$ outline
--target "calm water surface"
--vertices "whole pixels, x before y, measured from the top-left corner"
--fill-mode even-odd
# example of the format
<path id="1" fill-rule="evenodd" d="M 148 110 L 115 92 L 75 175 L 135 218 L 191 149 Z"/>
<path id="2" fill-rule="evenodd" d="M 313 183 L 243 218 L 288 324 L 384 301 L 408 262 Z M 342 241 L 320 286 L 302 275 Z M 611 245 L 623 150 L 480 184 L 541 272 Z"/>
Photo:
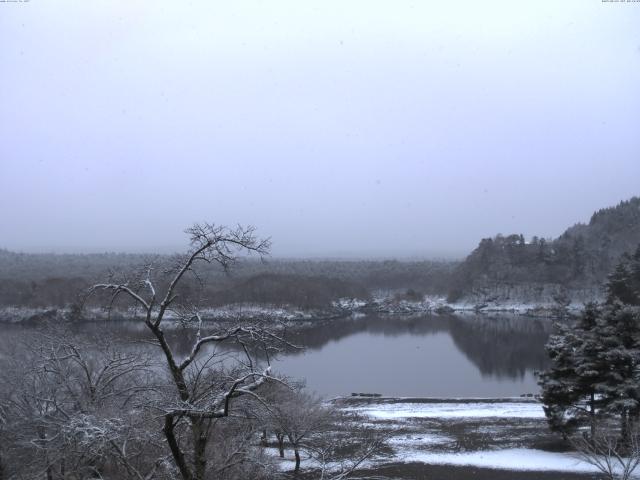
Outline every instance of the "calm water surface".
<path id="1" fill-rule="evenodd" d="M 470 315 L 458 316 L 371 316 L 296 324 L 290 329 L 289 340 L 306 348 L 281 355 L 273 364 L 275 372 L 299 379 L 305 378 L 309 388 L 324 396 L 347 395 L 353 392 L 379 393 L 390 396 L 514 396 L 538 391 L 534 371 L 546 368 L 545 343 L 551 330 L 550 322 L 527 317 Z M 148 336 L 141 322 L 85 323 L 79 328 L 100 338 L 112 335 L 135 342 Z M 175 329 L 169 333 L 177 355 L 184 356 L 190 351 L 192 332 Z M 6 326 L 6 333 L 19 336 L 23 326 Z"/>
<path id="2" fill-rule="evenodd" d="M 336 321 L 313 327 L 298 334 L 298 343 L 308 346 L 303 352 L 282 357 L 273 364 L 276 371 L 294 377 L 305 377 L 309 388 L 325 395 L 340 395 L 358 392 L 378 393 L 391 396 L 514 396 L 526 393 L 536 393 L 538 389 L 533 371 L 546 368 L 545 343 L 552 328 L 549 322 L 537 319 L 518 317 L 455 316 L 445 317 L 434 316 L 410 317 L 388 316 L 384 318 L 372 316 L 358 319 Z"/>

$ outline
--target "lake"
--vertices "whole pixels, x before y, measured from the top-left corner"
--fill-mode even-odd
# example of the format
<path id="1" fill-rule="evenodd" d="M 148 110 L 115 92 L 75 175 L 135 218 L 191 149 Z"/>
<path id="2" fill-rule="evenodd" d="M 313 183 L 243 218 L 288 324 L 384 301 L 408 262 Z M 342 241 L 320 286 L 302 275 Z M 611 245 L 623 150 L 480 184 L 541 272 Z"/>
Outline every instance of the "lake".
<path id="1" fill-rule="evenodd" d="M 546 368 L 547 362 L 544 346 L 551 331 L 551 321 L 515 315 L 410 315 L 361 315 L 355 317 L 295 324 L 288 334 L 291 342 L 304 347 L 282 355 L 272 362 L 275 372 L 298 379 L 305 379 L 308 388 L 324 396 L 348 395 L 353 392 L 378 393 L 387 396 L 475 397 L 517 396 L 538 391 L 534 372 Z M 111 335 L 124 339 L 137 341 L 147 336 L 142 321 L 100 322 L 82 324 L 79 328 L 100 338 Z M 186 355 L 191 347 L 188 335 L 181 329 L 174 329 L 169 333 L 177 355 Z M 22 330 L 34 328 L 17 325 L 4 325 L 5 340 L 10 342 L 11 333 L 19 337 Z"/>
<path id="2" fill-rule="evenodd" d="M 344 395 L 353 392 L 378 393 L 388 396 L 450 396 L 473 397 L 517 396 L 538 391 L 534 371 L 546 368 L 547 360 L 544 347 L 551 330 L 551 322 L 527 317 L 470 315 L 460 316 L 416 316 L 406 317 L 394 315 L 385 317 L 369 316 L 353 319 L 324 322 L 297 333 L 297 343 L 307 346 L 304 351 L 279 358 L 274 364 L 275 371 L 294 377 L 305 377 L 309 388 L 323 395 Z"/>

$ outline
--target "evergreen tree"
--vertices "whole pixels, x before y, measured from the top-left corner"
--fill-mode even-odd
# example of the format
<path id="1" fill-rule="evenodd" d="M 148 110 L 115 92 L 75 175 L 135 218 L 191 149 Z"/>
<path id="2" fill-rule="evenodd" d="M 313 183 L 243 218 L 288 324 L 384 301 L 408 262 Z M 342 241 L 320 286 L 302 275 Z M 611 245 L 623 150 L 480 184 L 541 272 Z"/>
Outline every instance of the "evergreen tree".
<path id="1" fill-rule="evenodd" d="M 624 255 L 621 262 L 617 265 L 614 271 L 608 276 L 608 280 L 606 288 L 607 296 L 607 303 L 612 304 L 617 302 L 628 305 L 640 306 L 640 244 L 633 255 Z"/>
<path id="2" fill-rule="evenodd" d="M 618 304 L 606 306 L 600 323 L 599 336 L 602 347 L 600 355 L 603 361 L 608 367 L 605 377 L 599 380 L 594 386 L 601 396 L 607 412 L 620 418 L 623 439 L 627 437 L 627 426 L 636 422 L 640 414 L 640 347 L 640 308 L 633 306 Z"/>
<path id="3" fill-rule="evenodd" d="M 630 273 L 625 263 L 621 262 L 616 267 L 612 273 L 608 276 L 608 280 L 606 288 L 607 296 L 607 303 L 611 304 L 617 301 L 620 301 L 624 303 L 633 299 L 629 294 L 628 289 L 628 285 L 630 278 Z"/>
<path id="4" fill-rule="evenodd" d="M 605 381 L 608 368 L 601 354 L 602 347 L 599 340 L 598 323 L 600 312 L 596 305 L 589 304 L 579 319 L 575 322 L 556 325 L 557 333 L 551 337 L 546 347 L 553 367 L 539 375 L 539 383 L 542 389 L 542 402 L 551 429 L 566 435 L 583 424 L 590 425 L 592 435 L 595 434 L 596 418 L 604 406 L 596 386 Z"/>
<path id="5" fill-rule="evenodd" d="M 601 415 L 614 416 L 620 418 L 622 437 L 626 438 L 628 424 L 634 424 L 640 417 L 640 288 L 640 246 L 634 255 L 625 257 L 609 277 L 607 303 L 602 307 L 590 303 L 576 322 L 558 325 L 556 334 L 551 337 L 547 345 L 547 350 L 553 367 L 539 375 L 545 412 L 552 430 L 561 432 L 566 435 L 579 426 L 590 424 L 593 439 L 597 417 Z"/>

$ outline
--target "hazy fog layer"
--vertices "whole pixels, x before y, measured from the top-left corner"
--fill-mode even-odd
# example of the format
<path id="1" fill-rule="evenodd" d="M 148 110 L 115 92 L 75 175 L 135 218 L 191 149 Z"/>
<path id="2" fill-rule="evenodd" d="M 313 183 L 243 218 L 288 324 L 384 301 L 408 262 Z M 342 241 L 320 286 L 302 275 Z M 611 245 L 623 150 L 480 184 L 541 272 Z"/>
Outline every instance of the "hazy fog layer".
<path id="1" fill-rule="evenodd" d="M 91 1 L 33 0 L 27 3 L 0 3 L 0 247 L 27 251 L 172 250 L 184 245 L 183 228 L 195 221 L 253 224 L 273 239 L 275 256 L 437 256 L 465 254 L 483 237 L 500 232 L 555 236 L 576 220 L 586 221 L 593 210 L 640 193 L 640 3 L 613 3 L 596 0 L 408 2 L 192 1 Z"/>

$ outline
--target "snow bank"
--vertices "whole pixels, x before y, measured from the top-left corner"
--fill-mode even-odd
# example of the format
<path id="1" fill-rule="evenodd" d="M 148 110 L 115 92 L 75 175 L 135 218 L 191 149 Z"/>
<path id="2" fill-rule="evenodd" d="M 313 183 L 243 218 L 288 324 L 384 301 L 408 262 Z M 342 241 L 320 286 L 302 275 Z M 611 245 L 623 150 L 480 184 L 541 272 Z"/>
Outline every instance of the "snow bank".
<path id="1" fill-rule="evenodd" d="M 349 407 L 348 409 L 380 420 L 391 420 L 405 418 L 442 418 L 446 419 L 491 417 L 496 418 L 545 418 L 541 404 L 534 402 L 498 402 L 494 403 L 482 402 L 472 402 L 470 403 L 405 403 L 377 404 L 355 407 Z"/>
<path id="2" fill-rule="evenodd" d="M 474 466 L 476 467 L 520 471 L 557 471 L 591 473 L 598 472 L 597 468 L 592 465 L 577 458 L 574 454 L 566 453 L 549 452 L 533 449 L 520 448 L 503 450 L 454 453 L 442 453 L 418 451 L 401 452 L 399 458 L 406 463 L 415 462 L 436 465 Z"/>

